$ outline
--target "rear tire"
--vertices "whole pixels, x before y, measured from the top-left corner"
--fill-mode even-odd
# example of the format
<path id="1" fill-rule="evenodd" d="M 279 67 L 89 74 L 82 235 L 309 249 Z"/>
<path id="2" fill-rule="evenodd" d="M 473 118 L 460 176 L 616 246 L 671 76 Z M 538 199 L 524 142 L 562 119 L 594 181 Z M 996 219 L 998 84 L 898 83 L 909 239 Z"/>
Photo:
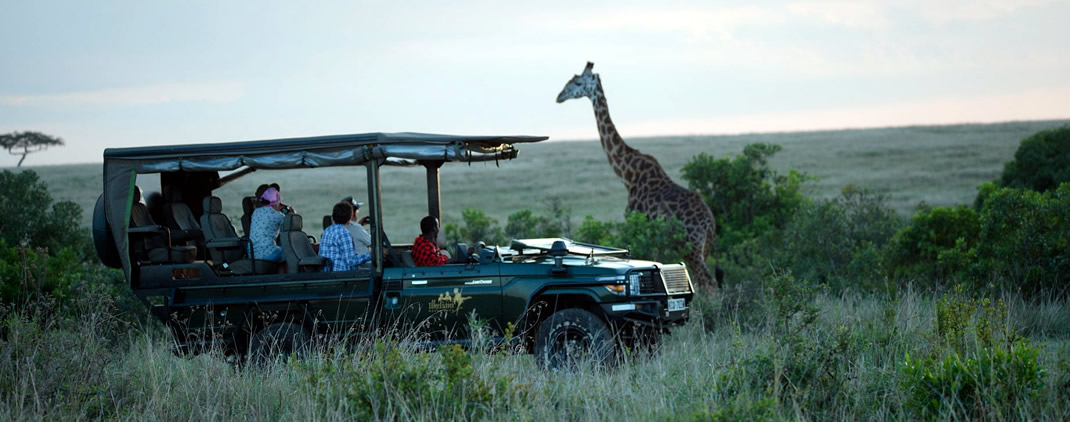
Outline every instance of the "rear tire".
<path id="1" fill-rule="evenodd" d="M 272 362 L 280 357 L 287 358 L 293 353 L 300 357 L 306 355 L 310 349 L 311 337 L 307 330 L 296 324 L 287 322 L 273 324 L 262 329 L 255 334 L 250 341 L 248 352 L 249 361 L 255 365 L 262 365 Z"/>
<path id="2" fill-rule="evenodd" d="M 615 346 L 612 334 L 603 320 L 591 312 L 581 309 L 570 308 L 558 311 L 542 322 L 536 339 L 535 348 L 536 362 L 541 368 L 555 370 L 575 370 L 581 363 L 589 361 L 597 367 L 606 366 L 613 362 Z"/>

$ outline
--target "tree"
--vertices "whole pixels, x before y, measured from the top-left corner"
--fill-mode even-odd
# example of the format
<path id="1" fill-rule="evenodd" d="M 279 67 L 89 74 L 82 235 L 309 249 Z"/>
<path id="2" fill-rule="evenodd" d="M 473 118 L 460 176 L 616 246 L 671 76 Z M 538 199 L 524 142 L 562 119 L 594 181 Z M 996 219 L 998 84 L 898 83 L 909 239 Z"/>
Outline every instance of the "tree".
<path id="1" fill-rule="evenodd" d="M 802 184 L 811 178 L 792 169 L 785 175 L 777 172 L 769 166 L 768 160 L 782 148 L 777 144 L 753 143 L 744 147 L 743 154 L 719 159 L 703 152 L 691 158 L 682 168 L 683 177 L 688 183 L 689 188 L 700 193 L 717 219 L 718 243 L 721 251 L 727 251 L 735 246 L 769 231 L 783 228 L 804 200 L 800 190 Z"/>
<path id="2" fill-rule="evenodd" d="M 12 155 L 22 155 L 16 167 L 20 167 L 28 154 L 46 149 L 51 146 L 64 145 L 64 141 L 60 138 L 48 135 L 40 132 L 29 131 L 23 132 L 13 132 L 8 134 L 0 135 L 0 145 Z"/>
<path id="3" fill-rule="evenodd" d="M 1007 162 L 998 182 L 998 187 L 1025 188 L 1040 192 L 1053 190 L 1062 183 L 1070 180 L 1070 125 L 1038 132 L 1022 141 L 1013 160 Z"/>

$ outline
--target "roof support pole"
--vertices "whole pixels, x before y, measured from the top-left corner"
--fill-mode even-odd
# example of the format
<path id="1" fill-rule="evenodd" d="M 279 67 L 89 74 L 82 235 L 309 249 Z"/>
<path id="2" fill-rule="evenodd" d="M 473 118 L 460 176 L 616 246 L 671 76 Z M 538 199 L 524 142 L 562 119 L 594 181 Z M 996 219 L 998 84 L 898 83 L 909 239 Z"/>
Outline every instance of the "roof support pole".
<path id="1" fill-rule="evenodd" d="M 425 167 L 426 171 L 428 202 L 428 215 L 432 216 L 439 220 L 441 225 L 441 205 L 440 182 L 440 167 L 444 164 L 440 161 L 422 161 L 421 164 Z"/>
<path id="2" fill-rule="evenodd" d="M 388 252 L 383 250 L 384 240 L 382 230 L 383 225 L 382 220 L 381 193 L 379 165 L 380 165 L 380 160 L 373 160 L 365 163 L 367 174 L 367 178 L 370 206 L 370 216 L 372 220 L 373 229 L 371 230 L 372 244 L 371 251 L 373 255 L 373 267 L 378 274 L 381 274 L 383 266 L 383 253 Z"/>

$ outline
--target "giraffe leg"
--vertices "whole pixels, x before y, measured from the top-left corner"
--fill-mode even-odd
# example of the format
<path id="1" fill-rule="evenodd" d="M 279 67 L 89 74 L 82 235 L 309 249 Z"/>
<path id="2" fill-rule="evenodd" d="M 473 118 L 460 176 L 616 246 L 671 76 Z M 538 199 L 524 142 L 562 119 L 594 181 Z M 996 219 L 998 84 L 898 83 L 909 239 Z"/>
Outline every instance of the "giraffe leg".
<path id="1" fill-rule="evenodd" d="M 717 285 L 714 281 L 709 269 L 699 251 L 693 251 L 684 258 L 687 264 L 689 273 L 696 291 L 704 291 L 711 294 L 716 293 Z"/>

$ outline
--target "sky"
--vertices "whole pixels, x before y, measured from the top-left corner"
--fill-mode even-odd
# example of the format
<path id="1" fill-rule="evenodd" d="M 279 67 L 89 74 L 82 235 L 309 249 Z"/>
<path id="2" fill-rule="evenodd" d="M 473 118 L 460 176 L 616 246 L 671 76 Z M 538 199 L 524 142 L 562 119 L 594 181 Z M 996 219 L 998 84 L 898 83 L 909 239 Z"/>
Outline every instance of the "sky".
<path id="1" fill-rule="evenodd" d="M 554 140 L 597 139 L 597 130 L 588 100 L 554 103 L 560 88 L 590 60 L 601 77 L 612 116 L 623 137 L 721 134 L 1070 118 L 1070 0 L 722 1 L 544 1 L 536 2 L 396 1 L 207 1 L 201 2 L 0 0 L 0 133 L 33 130 L 61 137 L 67 144 L 28 156 L 25 166 L 102 161 L 103 148 L 266 139 L 351 133 L 407 131 L 475 135 L 545 135 Z M 0 167 L 14 166 L 20 157 L 0 154 Z"/>

